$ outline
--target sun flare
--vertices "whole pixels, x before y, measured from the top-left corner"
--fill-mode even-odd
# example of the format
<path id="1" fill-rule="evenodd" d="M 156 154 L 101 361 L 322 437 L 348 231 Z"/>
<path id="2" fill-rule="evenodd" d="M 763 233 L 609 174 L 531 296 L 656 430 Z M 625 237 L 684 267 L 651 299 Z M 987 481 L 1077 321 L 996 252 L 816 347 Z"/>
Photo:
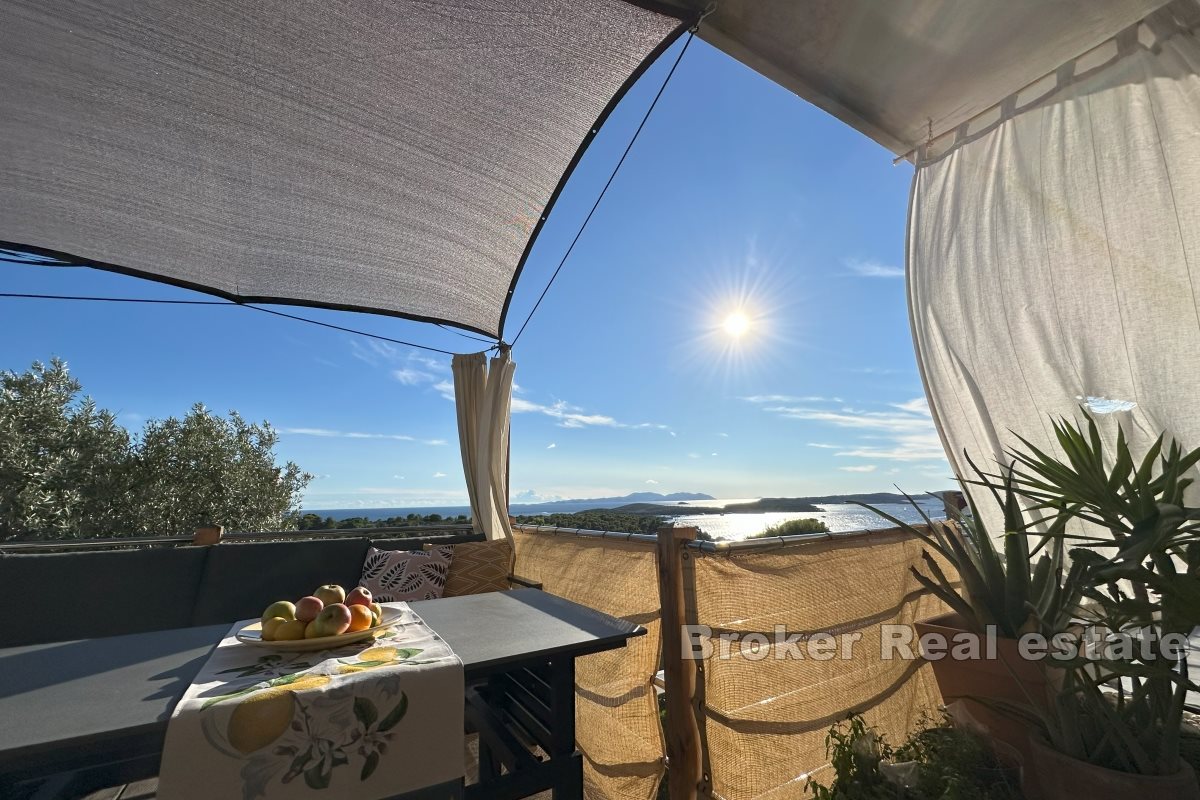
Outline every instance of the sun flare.
<path id="1" fill-rule="evenodd" d="M 750 326 L 750 322 L 746 315 L 741 312 L 733 312 L 726 317 L 722 323 L 723 330 L 730 336 L 734 338 L 739 338 L 747 332 Z"/>

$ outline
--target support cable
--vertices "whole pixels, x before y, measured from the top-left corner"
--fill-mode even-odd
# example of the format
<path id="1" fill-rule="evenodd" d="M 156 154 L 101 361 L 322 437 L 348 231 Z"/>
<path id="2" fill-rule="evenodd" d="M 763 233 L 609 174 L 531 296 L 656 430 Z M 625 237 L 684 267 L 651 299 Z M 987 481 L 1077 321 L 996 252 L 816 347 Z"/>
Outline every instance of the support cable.
<path id="1" fill-rule="evenodd" d="M 559 274 L 626 159 L 680 63 L 695 34 L 695 25 L 690 31 L 674 62 L 621 156 L 596 199 L 548 282 L 512 341 L 512 346 L 517 343 L 526 327 L 540 306 L 550 288 Z"/>

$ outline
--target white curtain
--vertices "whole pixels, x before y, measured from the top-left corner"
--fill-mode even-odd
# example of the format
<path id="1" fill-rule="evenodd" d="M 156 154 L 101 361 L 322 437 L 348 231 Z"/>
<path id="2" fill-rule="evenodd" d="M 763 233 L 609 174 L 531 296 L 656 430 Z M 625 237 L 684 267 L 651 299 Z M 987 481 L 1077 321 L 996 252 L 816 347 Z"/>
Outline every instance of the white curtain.
<path id="1" fill-rule="evenodd" d="M 505 538 L 512 542 L 512 532 L 508 514 L 508 458 L 511 391 L 515 366 L 506 347 L 489 364 L 485 353 L 455 355 L 452 362 L 461 455 L 475 529 L 491 540 Z"/>
<path id="2" fill-rule="evenodd" d="M 1056 453 L 1049 415 L 1076 415 L 1079 404 L 1091 405 L 1109 437 L 1120 422 L 1137 454 L 1163 430 L 1189 448 L 1200 445 L 1200 97 L 1200 41 L 1163 14 L 1118 36 L 1109 47 L 1058 71 L 1047 94 L 1022 106 L 1018 97 L 1003 106 L 997 122 L 979 132 L 962 131 L 949 151 L 918 164 L 910 210 L 908 253 L 909 302 L 915 345 L 931 406 L 950 460 L 960 475 L 969 475 L 964 450 L 982 467 L 993 467 L 1016 442 L 1013 431 Z"/>

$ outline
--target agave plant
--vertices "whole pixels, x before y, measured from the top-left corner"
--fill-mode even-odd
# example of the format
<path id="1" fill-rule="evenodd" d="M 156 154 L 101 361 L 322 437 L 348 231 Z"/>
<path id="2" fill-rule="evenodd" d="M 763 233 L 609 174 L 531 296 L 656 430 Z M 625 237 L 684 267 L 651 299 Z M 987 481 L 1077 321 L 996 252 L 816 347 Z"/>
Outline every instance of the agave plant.
<path id="1" fill-rule="evenodd" d="M 1002 635 L 1012 638 L 1030 630 L 1051 631 L 1070 615 L 1077 595 L 1066 588 L 1077 585 L 1074 579 L 1063 581 L 1064 541 L 1055 527 L 1047 534 L 1031 534 L 1010 475 L 997 482 L 971 463 L 978 479 L 970 483 L 987 488 L 1003 512 L 1004 531 L 1002 547 L 998 548 L 969 493 L 965 492 L 972 512 L 971 516 L 958 515 L 949 522 L 931 519 L 911 496 L 903 494 L 923 520 L 925 526 L 915 526 L 864 502 L 858 504 L 896 525 L 923 542 L 929 548 L 922 552 L 923 568 L 909 567 L 918 582 L 962 617 L 971 631 L 983 634 L 992 626 Z M 958 579 L 948 576 L 933 554 L 940 556 L 952 567 Z M 1031 549 L 1030 538 L 1039 537 Z"/>
<path id="2" fill-rule="evenodd" d="M 1067 418 L 1054 422 L 1054 431 L 1065 458 L 1054 458 L 1022 438 L 1023 451 L 1012 451 L 1011 490 L 1052 519 L 1050 534 L 1056 541 L 1078 543 L 1068 554 L 1086 604 L 1075 621 L 1113 637 L 1123 637 L 1130 646 L 1120 653 L 1100 651 L 1058 663 L 1069 667 L 1050 713 L 1039 720 L 1053 746 L 1074 758 L 1140 774 L 1172 774 L 1179 769 L 1179 737 L 1187 691 L 1198 688 L 1188 677 L 1186 659 L 1163 646 L 1169 634 L 1182 642 L 1200 623 L 1200 510 L 1184 506 L 1184 494 L 1194 480 L 1187 473 L 1200 462 L 1200 449 L 1185 453 L 1177 441 L 1166 444 L 1162 434 L 1140 460 L 1135 460 L 1120 426 L 1110 458 L 1095 420 L 1085 410 L 1086 428 Z M 1066 533 L 1075 520 L 1102 529 L 1097 533 Z"/>

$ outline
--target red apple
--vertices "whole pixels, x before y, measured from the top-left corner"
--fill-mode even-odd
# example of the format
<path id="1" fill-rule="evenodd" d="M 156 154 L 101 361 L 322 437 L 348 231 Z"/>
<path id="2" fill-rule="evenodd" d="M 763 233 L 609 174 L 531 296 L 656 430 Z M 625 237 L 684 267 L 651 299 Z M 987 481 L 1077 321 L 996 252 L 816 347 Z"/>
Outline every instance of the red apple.
<path id="1" fill-rule="evenodd" d="M 325 604 L 318 597 L 310 595 L 299 599 L 296 603 L 294 614 L 296 619 L 306 623 L 315 620 L 323 609 Z"/>
<path id="2" fill-rule="evenodd" d="M 360 586 L 353 589 L 347 596 L 345 600 L 345 606 L 359 605 L 370 606 L 373 601 L 372 595 L 369 589 Z"/>
<path id="3" fill-rule="evenodd" d="M 324 607 L 313 624 L 317 629 L 319 636 L 330 636 L 342 634 L 347 631 L 350 626 L 352 618 L 349 608 L 341 603 L 334 603 Z"/>

